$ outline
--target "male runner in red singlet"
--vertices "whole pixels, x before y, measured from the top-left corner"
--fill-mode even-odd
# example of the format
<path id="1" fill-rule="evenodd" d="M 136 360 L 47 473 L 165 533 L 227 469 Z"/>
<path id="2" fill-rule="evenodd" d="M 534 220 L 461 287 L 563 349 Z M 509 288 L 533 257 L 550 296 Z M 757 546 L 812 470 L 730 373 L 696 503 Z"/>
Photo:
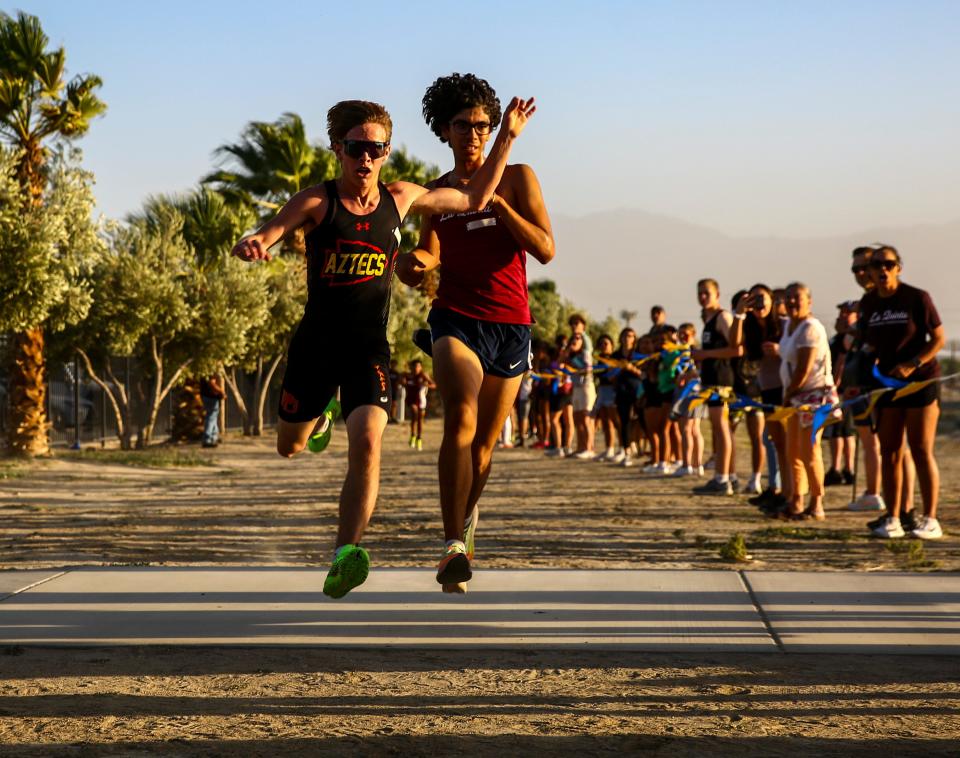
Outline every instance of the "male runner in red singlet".
<path id="1" fill-rule="evenodd" d="M 247 261 L 270 260 L 268 249 L 297 228 L 304 228 L 308 263 L 308 298 L 304 316 L 291 341 L 281 395 L 278 428 L 278 452 L 288 458 L 303 450 L 322 417 L 326 426 L 317 436 L 323 439 L 339 410 L 335 397 L 339 385 L 348 435 L 348 469 L 340 497 L 339 524 L 334 561 L 324 585 L 324 593 L 339 598 L 366 579 L 370 557 L 358 544 L 374 509 L 379 485 L 380 447 L 390 405 L 389 350 L 386 335 L 391 283 L 400 239 L 399 225 L 409 211 L 421 214 L 460 213 L 486 206 L 500 180 L 513 139 L 520 134 L 534 110 L 533 102 L 514 99 L 504 116 L 501 130 L 491 152 L 491 161 L 464 186 L 429 189 L 407 182 L 379 183 L 379 173 L 390 152 L 392 121 L 383 106 L 365 101 L 343 101 L 328 111 L 328 136 L 341 168 L 340 178 L 297 193 L 270 222 L 236 244 L 232 253 Z"/>
<path id="2" fill-rule="evenodd" d="M 527 165 L 508 165 L 491 203 L 480 211 L 424 216 L 418 249 L 398 262 L 398 277 L 412 287 L 421 283 L 424 273 L 442 264 L 439 288 L 428 320 L 431 326 L 434 375 L 444 406 L 444 429 L 439 458 L 439 484 L 446 544 L 436 578 L 446 592 L 464 592 L 472 575 L 470 565 L 478 513 L 476 505 L 490 472 L 492 455 L 501 429 L 517 395 L 521 380 L 530 363 L 530 323 L 525 266 L 528 252 L 544 265 L 554 257 L 554 240 L 537 177 Z M 453 149 L 454 169 L 434 182 L 435 187 L 459 187 L 485 167 L 484 147 L 500 114 L 500 103 L 489 83 L 472 75 L 453 74 L 436 80 L 423 97 L 423 113 L 433 132 Z"/>

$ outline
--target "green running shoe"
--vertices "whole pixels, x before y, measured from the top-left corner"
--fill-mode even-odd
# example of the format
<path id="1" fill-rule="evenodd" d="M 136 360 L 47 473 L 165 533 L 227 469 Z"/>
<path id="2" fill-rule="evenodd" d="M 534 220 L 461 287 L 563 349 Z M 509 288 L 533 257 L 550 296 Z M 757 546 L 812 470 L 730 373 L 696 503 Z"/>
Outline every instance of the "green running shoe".
<path id="1" fill-rule="evenodd" d="M 317 432 L 310 436 L 307 442 L 307 446 L 310 451 L 315 453 L 319 453 L 325 450 L 331 440 L 333 428 L 335 421 L 339 419 L 341 415 L 341 407 L 339 402 L 336 397 L 332 397 L 323 413 L 325 420 L 322 431 Z"/>
<path id="2" fill-rule="evenodd" d="M 341 598 L 351 590 L 364 582 L 368 576 L 370 563 L 369 555 L 366 550 L 357 545 L 348 545 L 333 562 L 324 583 L 323 593 L 335 599 Z"/>

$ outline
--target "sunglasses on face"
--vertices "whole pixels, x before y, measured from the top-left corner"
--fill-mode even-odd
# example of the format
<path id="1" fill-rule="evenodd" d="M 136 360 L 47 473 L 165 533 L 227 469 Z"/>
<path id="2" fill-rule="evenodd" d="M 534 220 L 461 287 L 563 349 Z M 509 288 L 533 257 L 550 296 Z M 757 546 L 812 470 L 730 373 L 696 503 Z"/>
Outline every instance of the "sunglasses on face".
<path id="1" fill-rule="evenodd" d="M 375 160 L 384 157 L 389 146 L 389 142 L 385 142 L 362 140 L 352 140 L 348 139 L 343 141 L 342 145 L 345 154 L 354 159 L 360 159 L 364 153 L 369 155 L 372 160 Z"/>
<path id="2" fill-rule="evenodd" d="M 463 135 L 468 134 L 471 130 L 475 131 L 478 136 L 483 136 L 491 133 L 492 126 L 489 121 L 470 122 L 462 119 L 456 119 L 451 122 L 451 126 L 456 133 Z"/>
<path id="3" fill-rule="evenodd" d="M 872 260 L 869 265 L 871 269 L 876 270 L 892 271 L 899 265 L 897 261 L 892 259 L 886 259 L 882 260 Z"/>

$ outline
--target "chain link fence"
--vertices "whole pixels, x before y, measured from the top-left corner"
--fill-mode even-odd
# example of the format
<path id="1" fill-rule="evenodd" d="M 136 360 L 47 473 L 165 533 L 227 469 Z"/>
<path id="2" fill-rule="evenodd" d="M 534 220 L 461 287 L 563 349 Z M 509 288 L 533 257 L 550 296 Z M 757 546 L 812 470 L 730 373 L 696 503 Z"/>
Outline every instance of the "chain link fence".
<path id="1" fill-rule="evenodd" d="M 79 361 L 47 365 L 47 416 L 50 427 L 50 443 L 52 447 L 75 448 L 90 445 L 104 446 L 119 440 L 116 416 L 106 392 L 91 379 Z M 124 383 L 127 396 L 133 398 L 134 406 L 145 401 L 139 396 L 149 383 L 146 376 L 129 360 L 114 358 L 113 367 L 116 380 Z M 154 443 L 168 439 L 174 426 L 175 405 L 178 389 L 174 388 L 161 403 L 152 437 Z M 243 432 L 242 414 L 229 391 L 221 409 L 220 419 L 221 431 Z M 0 440 L 5 440 L 10 422 L 9 395 L 6 376 L 0 373 Z M 279 388 L 271 385 L 265 403 L 263 425 L 267 429 L 276 425 L 279 400 Z M 245 374 L 237 374 L 238 389 L 248 409 L 256 409 L 254 376 Z M 273 385 L 280 383 L 276 375 Z M 136 427 L 132 436 L 136 439 Z"/>

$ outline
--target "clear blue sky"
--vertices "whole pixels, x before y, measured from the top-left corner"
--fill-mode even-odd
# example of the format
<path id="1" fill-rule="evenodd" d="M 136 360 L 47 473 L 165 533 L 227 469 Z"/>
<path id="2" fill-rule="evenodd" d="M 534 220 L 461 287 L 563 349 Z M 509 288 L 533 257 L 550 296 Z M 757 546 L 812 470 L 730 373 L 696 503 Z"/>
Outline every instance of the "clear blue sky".
<path id="1" fill-rule="evenodd" d="M 258 2 L 207 0 L 151 2 L 24 0 L 6 7 L 8 14 L 21 9 L 38 15 L 53 43 L 66 46 L 68 71 L 100 74 L 109 111 L 79 143 L 98 180 L 99 207 L 111 217 L 135 210 L 147 194 L 187 189 L 212 167 L 212 150 L 236 138 L 248 120 L 275 120 L 284 110 L 302 114 L 312 137 L 322 138 L 325 110 L 339 99 L 356 97 L 382 101 L 395 117 L 395 140 L 420 157 L 447 166 L 449 151 L 431 135 L 418 114 L 423 89 L 439 74 L 471 71 L 488 79 L 505 101 L 511 94 L 536 95 L 541 108 L 513 155 L 537 169 L 551 212 L 577 215 L 596 210 L 635 207 L 715 227 L 730 234 L 805 236 L 850 232 L 871 227 L 947 222 L 960 218 L 960 2 L 584 2 L 384 3 Z"/>

